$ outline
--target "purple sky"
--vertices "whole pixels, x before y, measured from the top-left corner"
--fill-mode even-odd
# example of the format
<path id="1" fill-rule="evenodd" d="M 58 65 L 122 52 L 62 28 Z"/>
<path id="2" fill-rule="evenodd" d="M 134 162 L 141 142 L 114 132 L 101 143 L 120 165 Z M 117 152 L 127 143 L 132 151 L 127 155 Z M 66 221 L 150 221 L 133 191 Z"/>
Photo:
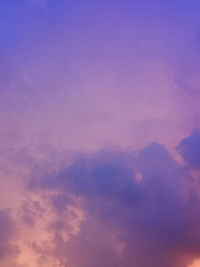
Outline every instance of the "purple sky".
<path id="1" fill-rule="evenodd" d="M 200 267 L 200 130 L 200 6 L 200 2 L 195 0 L 99 0 L 0 0 L 0 177 L 1 181 L 0 196 L 0 267 Z"/>

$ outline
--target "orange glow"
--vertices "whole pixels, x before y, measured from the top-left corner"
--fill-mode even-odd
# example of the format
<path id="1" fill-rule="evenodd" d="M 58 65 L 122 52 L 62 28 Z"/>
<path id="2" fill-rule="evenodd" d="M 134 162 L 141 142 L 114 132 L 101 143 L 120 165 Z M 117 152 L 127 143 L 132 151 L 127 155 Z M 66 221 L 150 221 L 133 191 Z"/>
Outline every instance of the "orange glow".
<path id="1" fill-rule="evenodd" d="M 200 267 L 200 259 L 196 260 L 195 260 L 192 265 L 188 266 L 191 267 Z"/>

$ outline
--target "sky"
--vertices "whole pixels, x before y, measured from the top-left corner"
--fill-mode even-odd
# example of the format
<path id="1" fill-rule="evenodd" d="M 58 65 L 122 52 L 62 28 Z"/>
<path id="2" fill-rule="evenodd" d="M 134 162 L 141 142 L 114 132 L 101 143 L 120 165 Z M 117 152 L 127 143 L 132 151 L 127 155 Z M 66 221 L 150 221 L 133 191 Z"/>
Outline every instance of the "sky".
<path id="1" fill-rule="evenodd" d="M 200 267 L 200 46 L 200 2 L 196 0 L 70 0 L 0 0 L 0 203 L 0 267 Z"/>

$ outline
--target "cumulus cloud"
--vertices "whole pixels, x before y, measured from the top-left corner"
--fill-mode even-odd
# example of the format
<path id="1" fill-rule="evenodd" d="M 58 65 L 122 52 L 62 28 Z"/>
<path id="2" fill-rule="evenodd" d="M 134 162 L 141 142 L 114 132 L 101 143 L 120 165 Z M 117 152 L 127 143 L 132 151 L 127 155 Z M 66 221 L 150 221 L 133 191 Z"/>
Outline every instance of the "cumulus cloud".
<path id="1" fill-rule="evenodd" d="M 192 170 L 197 169 L 199 131 L 194 131 L 190 136 L 182 140 L 177 148 L 184 160 L 182 163 L 176 161 L 165 147 L 157 143 L 152 143 L 140 150 L 135 152 L 106 149 L 91 153 L 75 154 L 66 161 L 66 153 L 60 154 L 51 149 L 44 154 L 34 155 L 23 149 L 10 158 L 17 164 L 24 165 L 29 170 L 26 174 L 26 179 L 18 178 L 24 188 L 18 207 L 10 205 L 10 208 L 15 216 L 15 224 L 7 210 L 0 211 L 0 222 L 2 243 L 0 247 L 0 261 L 12 257 L 15 261 L 15 265 L 9 263 L 5 266 L 32 266 L 30 261 L 36 266 L 67 267 L 108 267 L 130 267 L 134 266 L 141 267 L 187 267 L 200 257 L 200 231 L 199 227 L 200 217 L 200 188 L 198 172 L 194 177 Z M 18 228 L 18 237 L 13 239 Z"/>
<path id="2" fill-rule="evenodd" d="M 54 233 L 55 254 L 61 261 L 64 266 L 76 267 L 103 266 L 112 266 L 163 267 L 188 267 L 200 254 L 200 231 L 199 227 L 200 217 L 199 211 L 200 207 L 199 182 L 193 177 L 185 166 L 175 161 L 165 147 L 157 143 L 153 143 L 136 153 L 120 152 L 105 150 L 90 154 L 80 155 L 67 167 L 60 170 L 58 174 L 45 176 L 30 190 L 56 191 L 56 195 L 49 196 L 50 202 L 57 216 L 49 229 Z M 64 220 L 63 214 L 69 207 L 75 207 L 71 213 L 71 219 L 79 217 L 75 211 L 78 206 L 82 213 L 82 218 L 76 232 L 71 232 L 65 240 L 60 231 L 69 232 L 69 227 Z M 198 143 L 199 133 L 195 133 L 183 140 L 178 147 L 183 157 L 192 158 L 196 156 L 193 141 Z M 65 220 L 69 217 L 69 212 Z"/>
<path id="3" fill-rule="evenodd" d="M 199 169 L 200 167 L 200 131 L 198 130 L 194 130 L 196 131 L 193 131 L 192 135 L 188 137 L 183 139 L 177 149 L 181 154 L 186 163 L 192 168 L 197 169 Z"/>

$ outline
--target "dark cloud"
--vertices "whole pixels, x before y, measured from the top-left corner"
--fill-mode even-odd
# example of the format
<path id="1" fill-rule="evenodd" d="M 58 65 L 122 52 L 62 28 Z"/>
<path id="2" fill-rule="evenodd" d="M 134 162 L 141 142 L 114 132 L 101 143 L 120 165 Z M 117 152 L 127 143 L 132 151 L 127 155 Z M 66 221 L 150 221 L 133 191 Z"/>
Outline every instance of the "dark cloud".
<path id="1" fill-rule="evenodd" d="M 59 172 L 57 176 L 51 176 L 45 177 L 41 184 L 37 184 L 41 190 L 56 189 L 59 194 L 50 198 L 54 208 L 60 215 L 60 219 L 51 224 L 50 230 L 54 232 L 55 236 L 56 250 L 55 254 L 62 259 L 62 263 L 74 267 L 112 266 L 163 267 L 187 267 L 192 261 L 200 256 L 200 212 L 199 182 L 189 174 L 188 169 L 174 160 L 165 147 L 153 142 L 137 154 L 108 151 L 104 150 L 90 155 L 78 156 L 71 165 Z M 81 223 L 79 233 L 71 234 L 66 242 L 59 233 L 66 230 L 62 220 L 62 214 L 77 198 L 84 215 L 84 219 Z M 195 169 L 198 165 L 198 148 L 200 137 L 199 132 L 195 132 L 189 137 L 183 140 L 178 147 L 185 160 Z"/>
<path id="2" fill-rule="evenodd" d="M 198 130 L 194 130 L 196 131 L 193 131 L 192 135 L 182 140 L 177 149 L 180 153 L 187 164 L 192 168 L 199 169 L 200 167 L 200 131 Z"/>

